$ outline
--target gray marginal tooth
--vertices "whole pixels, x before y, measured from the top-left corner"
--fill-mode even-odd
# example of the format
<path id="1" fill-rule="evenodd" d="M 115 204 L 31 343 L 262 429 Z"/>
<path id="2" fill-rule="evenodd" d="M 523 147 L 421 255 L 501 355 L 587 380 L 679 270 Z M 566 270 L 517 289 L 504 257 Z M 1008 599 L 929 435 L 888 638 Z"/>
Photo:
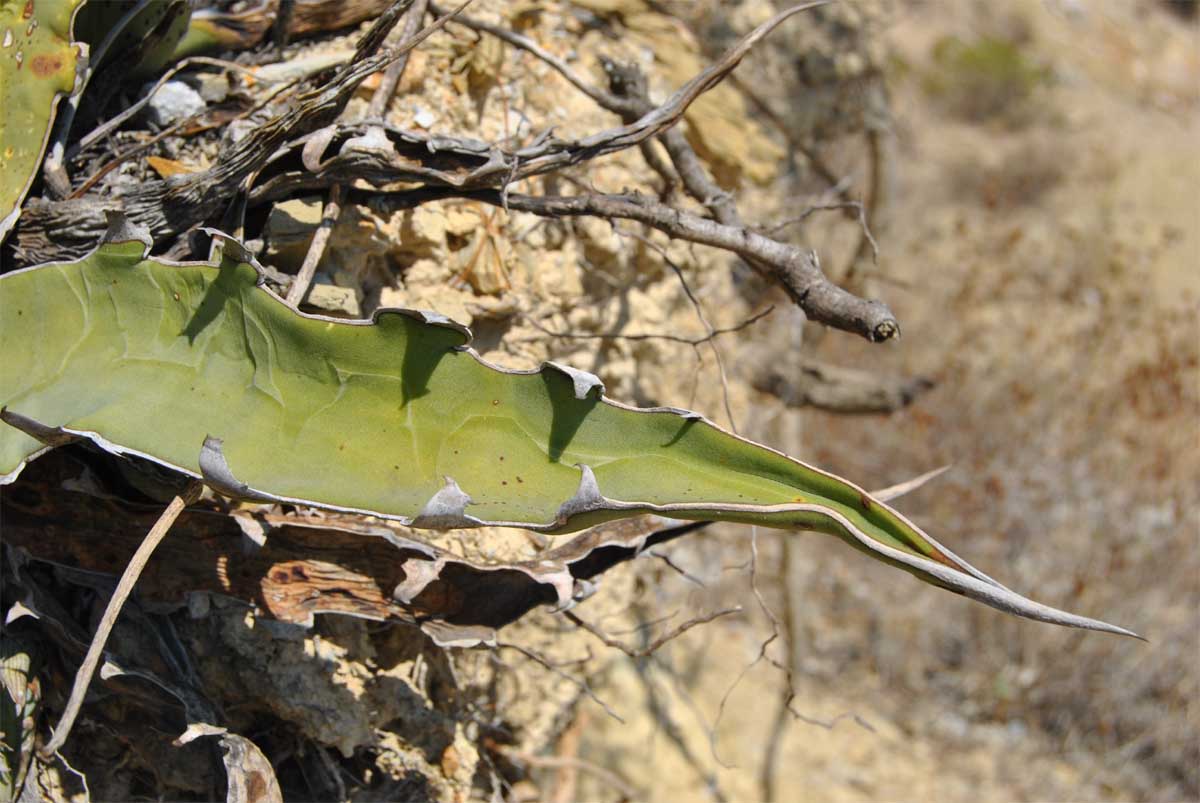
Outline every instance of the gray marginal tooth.
<path id="1" fill-rule="evenodd" d="M 601 493 L 594 473 L 590 466 L 583 464 L 577 464 L 581 471 L 580 483 L 575 494 L 560 506 L 557 517 L 559 521 L 565 521 L 580 513 L 592 511 L 604 507 L 607 501 Z"/>
<path id="2" fill-rule="evenodd" d="M 239 239 L 218 229 L 211 227 L 201 227 L 200 231 L 208 235 L 212 240 L 212 245 L 210 249 L 210 262 L 218 262 L 221 256 L 252 265 L 262 275 L 264 270 L 252 251 Z"/>
<path id="3" fill-rule="evenodd" d="M 585 371 L 551 361 L 547 361 L 543 365 L 548 366 L 565 374 L 572 380 L 574 388 L 574 394 L 577 400 L 585 400 L 593 388 L 598 388 L 602 396 L 605 391 L 604 383 L 595 375 Z"/>
<path id="4" fill-rule="evenodd" d="M 223 440 L 212 436 L 206 436 L 199 457 L 199 465 L 204 482 L 211 488 L 226 496 L 237 499 L 253 498 L 256 496 L 246 484 L 237 480 L 231 470 L 223 453 Z"/>
<path id="5" fill-rule="evenodd" d="M 149 229 L 133 222 L 120 210 L 105 210 L 107 229 L 102 239 L 102 243 L 114 243 L 134 241 L 139 241 L 144 245 L 143 258 L 147 256 L 154 243 Z"/>
<path id="6" fill-rule="evenodd" d="M 451 329 L 464 335 L 469 342 L 472 337 L 471 329 L 441 313 L 420 309 L 398 309 L 388 310 L 419 320 L 424 323 Z"/>
<path id="7" fill-rule="evenodd" d="M 413 309 L 412 312 L 422 320 L 427 323 L 436 324 L 457 324 L 447 316 L 438 312 L 420 309 Z"/>
<path id="8" fill-rule="evenodd" d="M 410 526 L 417 528 L 436 529 L 450 529 L 475 526 L 476 522 L 465 514 L 465 508 L 472 503 L 471 497 L 460 488 L 453 478 L 445 476 L 445 485 L 432 496 L 412 522 Z"/>
<path id="9" fill-rule="evenodd" d="M 572 603 L 578 603 L 584 601 L 594 595 L 599 589 L 598 581 L 594 582 L 586 579 L 581 578 L 575 581 L 572 596 Z"/>
<path id="10" fill-rule="evenodd" d="M 671 407 L 663 407 L 662 410 L 673 413 L 688 421 L 702 421 L 706 418 L 701 414 L 697 412 L 681 408 Z"/>

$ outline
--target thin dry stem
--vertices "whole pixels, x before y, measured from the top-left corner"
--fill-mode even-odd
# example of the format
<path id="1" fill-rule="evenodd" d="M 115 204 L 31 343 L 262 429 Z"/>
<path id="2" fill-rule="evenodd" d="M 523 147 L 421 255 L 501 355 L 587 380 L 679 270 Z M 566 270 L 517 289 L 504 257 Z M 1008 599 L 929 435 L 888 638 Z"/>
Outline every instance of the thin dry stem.
<path id="1" fill-rule="evenodd" d="M 644 647 L 634 648 L 610 637 L 597 627 L 587 622 L 571 611 L 564 611 L 563 615 L 575 624 L 594 636 L 608 646 L 619 650 L 632 658 L 638 659 L 648 657 L 666 644 L 694 627 L 713 621 L 721 617 L 742 612 L 740 605 L 692 618 L 659 637 Z"/>
<path id="2" fill-rule="evenodd" d="M 342 209 L 343 189 L 341 184 L 334 184 L 330 191 L 330 197 L 324 208 L 320 224 L 314 235 L 300 269 L 289 289 L 286 299 L 288 304 L 297 307 L 307 295 L 318 265 L 322 257 Z"/>
<path id="3" fill-rule="evenodd" d="M 533 650 L 511 642 L 497 642 L 497 648 L 514 650 L 539 664 L 549 671 L 578 687 L 585 694 L 596 703 L 610 716 L 624 725 L 626 721 L 610 707 L 603 699 L 598 696 L 585 679 L 576 677 L 564 671 L 544 656 Z M 590 653 L 584 662 L 591 659 Z"/>
<path id="4" fill-rule="evenodd" d="M 615 772 L 589 761 L 572 756 L 543 756 L 502 747 L 499 751 L 512 760 L 533 766 L 551 768 L 568 768 L 581 770 L 590 773 L 620 793 L 625 800 L 636 800 L 642 797 L 631 784 Z"/>
<path id="5" fill-rule="evenodd" d="M 43 758 L 49 758 L 58 752 L 68 737 L 84 700 L 86 693 L 103 653 L 107 641 L 123 607 L 147 562 L 184 508 L 198 499 L 203 486 L 199 481 L 192 481 L 182 493 L 174 497 L 147 535 L 129 562 L 110 599 L 82 664 L 77 672 L 71 694 L 58 725 L 48 743 L 39 751 Z"/>

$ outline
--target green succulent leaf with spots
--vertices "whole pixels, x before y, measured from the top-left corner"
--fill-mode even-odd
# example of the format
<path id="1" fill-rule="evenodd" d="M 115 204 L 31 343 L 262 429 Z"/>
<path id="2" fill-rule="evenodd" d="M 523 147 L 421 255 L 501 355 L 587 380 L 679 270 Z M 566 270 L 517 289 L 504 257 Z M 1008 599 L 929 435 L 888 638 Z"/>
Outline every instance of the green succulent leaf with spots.
<path id="1" fill-rule="evenodd" d="M 0 161 L 0 242 L 17 222 L 22 201 L 41 165 L 44 150 L 50 136 L 59 97 L 74 90 L 82 47 L 72 39 L 72 21 L 83 0 L 0 0 Z"/>
<path id="2" fill-rule="evenodd" d="M 173 263 L 147 257 L 149 242 L 117 220 L 105 244 L 78 261 L 44 265 L 0 276 L 0 419 L 0 475 L 9 482 L 39 453 L 71 439 L 87 439 L 112 453 L 137 455 L 197 478 L 227 496 L 298 503 L 386 517 L 419 528 L 514 526 L 556 535 L 644 512 L 691 520 L 726 520 L 782 529 L 820 531 L 928 582 L 1023 616 L 1073 626 L 1129 634 L 1123 629 L 1039 605 L 1012 592 L 960 559 L 887 504 L 851 482 L 725 431 L 698 414 L 672 408 L 637 409 L 609 400 L 596 376 L 552 363 L 526 373 L 492 367 L 471 348 L 469 330 L 437 314 L 410 310 L 380 310 L 371 321 L 348 321 L 298 313 L 263 285 L 260 271 L 236 243 L 215 232 L 218 247 L 209 263 Z"/>

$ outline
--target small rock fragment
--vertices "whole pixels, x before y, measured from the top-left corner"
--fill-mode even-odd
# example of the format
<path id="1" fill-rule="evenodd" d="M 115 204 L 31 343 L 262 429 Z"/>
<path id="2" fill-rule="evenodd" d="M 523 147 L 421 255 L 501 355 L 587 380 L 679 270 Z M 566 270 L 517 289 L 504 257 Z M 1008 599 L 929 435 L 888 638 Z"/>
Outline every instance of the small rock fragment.
<path id="1" fill-rule="evenodd" d="M 322 199 L 318 196 L 307 196 L 278 203 L 271 210 L 264 228 L 264 234 L 268 244 L 266 255 L 267 262 L 283 270 L 295 272 L 302 263 L 322 216 L 323 208 Z"/>
<path id="2" fill-rule="evenodd" d="M 423 108 L 418 108 L 413 117 L 414 124 L 423 129 L 430 129 L 437 120 L 437 116 L 430 110 Z"/>
<path id="3" fill-rule="evenodd" d="M 349 287 L 341 287 L 329 282 L 317 281 L 312 286 L 303 303 L 307 307 L 315 308 L 323 312 L 353 318 L 362 318 L 361 298 L 357 289 Z"/>
<path id="4" fill-rule="evenodd" d="M 197 91 L 203 100 L 209 103 L 220 103 L 225 101 L 229 94 L 230 86 L 227 76 L 223 73 L 196 72 L 183 77 L 182 81 Z"/>
<path id="5" fill-rule="evenodd" d="M 208 106 L 200 93 L 182 81 L 168 81 L 154 93 L 143 112 L 148 122 L 160 128 L 165 128 L 190 117 L 204 112 Z"/>

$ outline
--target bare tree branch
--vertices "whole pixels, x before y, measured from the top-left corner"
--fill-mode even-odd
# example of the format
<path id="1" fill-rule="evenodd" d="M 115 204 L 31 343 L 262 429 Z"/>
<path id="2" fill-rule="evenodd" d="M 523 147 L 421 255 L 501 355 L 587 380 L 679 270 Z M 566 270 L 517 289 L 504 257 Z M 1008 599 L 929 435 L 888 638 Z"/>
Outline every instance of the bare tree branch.
<path id="1" fill-rule="evenodd" d="M 608 646 L 620 650 L 630 657 L 636 659 L 648 657 L 668 642 L 695 627 L 725 616 L 742 612 L 740 605 L 692 618 L 654 640 L 643 648 L 634 648 L 610 637 L 597 627 L 587 622 L 571 611 L 564 611 L 563 615 L 572 622 L 594 636 Z"/>
<path id="2" fill-rule="evenodd" d="M 710 342 L 720 335 L 741 331 L 772 313 L 774 307 L 769 307 L 752 315 L 739 323 L 729 327 L 713 328 L 703 337 L 690 338 L 667 333 L 628 334 L 612 333 L 582 333 L 552 330 L 526 315 L 525 319 L 535 328 L 551 337 L 566 339 L 619 340 L 639 341 L 644 340 L 664 340 L 694 346 L 698 346 Z"/>
<path id="3" fill-rule="evenodd" d="M 906 377 L 881 376 L 874 372 L 841 367 L 801 357 L 798 372 L 792 370 L 784 371 L 776 364 L 764 363 L 752 375 L 751 380 L 755 389 L 777 396 L 789 407 L 796 408 L 808 406 L 833 412 L 855 414 L 888 413 L 904 408 L 934 386 L 934 381 L 922 376 Z"/>
<path id="4" fill-rule="evenodd" d="M 619 792 L 623 800 L 636 800 L 642 797 L 632 785 L 617 773 L 592 762 L 575 757 L 557 756 L 543 756 L 519 751 L 506 747 L 500 747 L 498 751 L 511 760 L 533 766 L 553 768 L 573 768 L 583 770 L 594 775 L 603 782 Z"/>
<path id="5" fill-rule="evenodd" d="M 577 677 L 565 672 L 547 658 L 536 651 L 518 644 L 507 642 L 497 642 L 496 647 L 500 649 L 510 649 L 518 652 L 542 666 L 549 671 L 578 687 L 585 694 L 596 703 L 610 716 L 624 725 L 625 720 L 612 709 L 603 699 L 598 696 L 585 679 Z"/>
<path id="6" fill-rule="evenodd" d="M 537 197 L 509 193 L 507 200 L 510 209 L 551 217 L 591 216 L 633 220 L 653 227 L 672 237 L 737 253 L 756 267 L 769 266 L 770 273 L 780 280 L 790 297 L 811 319 L 829 326 L 858 334 L 873 342 L 888 340 L 899 334 L 899 326 L 894 316 L 882 302 L 857 297 L 831 283 L 823 274 L 815 253 L 789 244 L 779 242 L 741 227 L 726 225 L 675 209 L 640 195 L 604 195 Z M 495 193 L 476 192 L 469 197 L 499 205 L 500 199 Z"/>

